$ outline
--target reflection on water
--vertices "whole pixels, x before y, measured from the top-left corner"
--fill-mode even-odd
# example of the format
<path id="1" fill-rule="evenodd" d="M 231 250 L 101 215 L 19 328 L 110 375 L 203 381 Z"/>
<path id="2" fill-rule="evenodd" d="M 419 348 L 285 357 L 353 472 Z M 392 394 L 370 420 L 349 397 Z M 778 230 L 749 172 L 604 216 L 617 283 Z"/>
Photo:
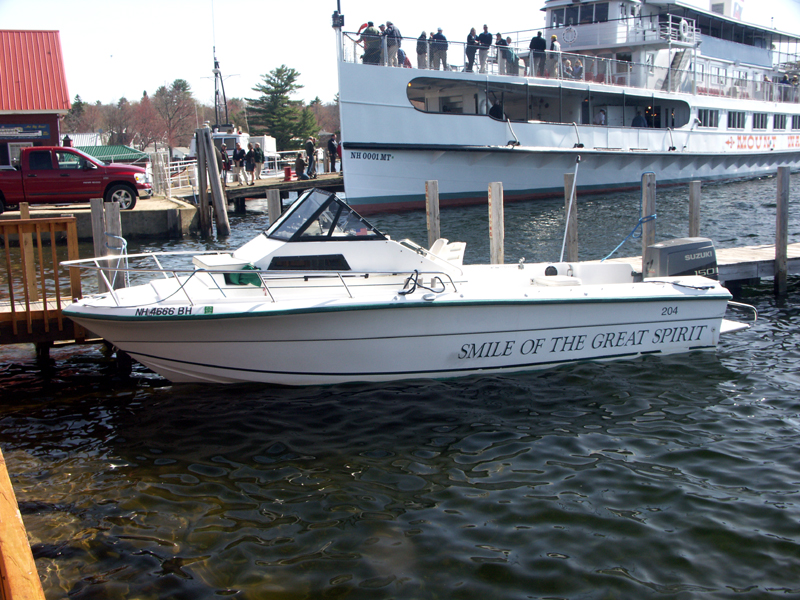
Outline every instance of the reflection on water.
<path id="1" fill-rule="evenodd" d="M 800 509 L 797 504 L 800 409 L 798 280 L 792 280 L 788 302 L 776 303 L 767 284 L 746 290 L 744 300 L 758 306 L 761 318 L 753 330 L 725 338 L 718 353 L 571 366 L 527 375 L 291 389 L 255 385 L 227 386 L 173 385 L 140 367 L 123 379 L 100 347 L 56 349 L 54 366 L 40 370 L 26 347 L 0 348 L 0 439 L 48 598 L 425 598 L 752 598 L 800 593 Z M 424 240 L 424 217 L 414 213 L 373 219 L 394 236 Z M 516 228 L 560 249 L 559 226 L 537 227 L 530 219 Z M 482 254 L 475 209 L 444 212 L 443 223 L 471 222 L 477 255 Z M 560 208 L 555 204 L 538 212 L 535 221 L 548 222 Z M 755 223 L 747 229 L 758 237 L 771 227 Z M 603 219 L 613 220 L 608 208 L 597 208 Z"/>

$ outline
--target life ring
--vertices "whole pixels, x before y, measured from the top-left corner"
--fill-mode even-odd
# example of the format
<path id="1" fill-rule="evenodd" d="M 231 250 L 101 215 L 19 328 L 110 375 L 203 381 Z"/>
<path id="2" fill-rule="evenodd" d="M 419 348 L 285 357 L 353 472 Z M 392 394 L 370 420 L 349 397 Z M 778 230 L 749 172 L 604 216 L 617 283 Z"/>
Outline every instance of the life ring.
<path id="1" fill-rule="evenodd" d="M 689 27 L 688 23 L 685 19 L 681 19 L 679 26 L 680 39 L 686 41 L 689 37 Z"/>

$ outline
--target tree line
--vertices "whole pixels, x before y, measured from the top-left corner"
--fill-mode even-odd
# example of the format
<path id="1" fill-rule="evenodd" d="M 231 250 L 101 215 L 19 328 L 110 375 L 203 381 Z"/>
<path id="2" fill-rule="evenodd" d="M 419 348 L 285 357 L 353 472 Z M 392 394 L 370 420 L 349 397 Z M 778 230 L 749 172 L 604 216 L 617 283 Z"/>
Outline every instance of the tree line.
<path id="1" fill-rule="evenodd" d="M 214 107 L 200 103 L 194 99 L 189 83 L 183 79 L 176 79 L 172 84 L 160 86 L 151 97 L 145 90 L 140 99 L 132 102 L 123 97 L 115 104 L 87 103 L 77 94 L 61 128 L 66 134 L 85 133 L 104 133 L 108 135 L 110 145 L 126 145 L 142 150 L 154 145 L 168 148 L 172 155 L 172 148 L 188 146 L 196 128 L 207 122 L 214 124 Z M 331 103 L 323 103 L 318 97 L 308 104 L 301 100 L 294 100 L 290 97 L 304 87 L 299 82 L 300 72 L 283 65 L 265 75 L 252 89 L 259 94 L 253 98 L 235 98 L 227 100 L 229 120 L 239 129 L 252 135 L 269 135 L 275 138 L 278 151 L 301 148 L 307 138 L 320 132 L 339 132 L 338 93 Z"/>

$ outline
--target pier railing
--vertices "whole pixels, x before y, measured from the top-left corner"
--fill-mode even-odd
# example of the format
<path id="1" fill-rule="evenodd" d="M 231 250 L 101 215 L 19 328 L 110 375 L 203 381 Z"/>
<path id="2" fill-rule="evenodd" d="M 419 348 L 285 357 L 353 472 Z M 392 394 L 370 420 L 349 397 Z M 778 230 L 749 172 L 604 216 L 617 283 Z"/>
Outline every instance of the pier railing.
<path id="1" fill-rule="evenodd" d="M 71 269 L 65 274 L 58 265 L 65 257 L 72 261 L 79 258 L 76 219 L 71 215 L 51 218 L 8 220 L 0 221 L 0 235 L 3 241 L 4 253 L 4 278 L 0 280 L 0 340 L 6 343 L 39 342 L 54 341 L 60 339 L 74 339 L 71 321 L 68 325 L 61 314 L 61 307 L 81 297 L 81 283 L 79 269 Z"/>
<path id="2" fill-rule="evenodd" d="M 538 56 L 530 50 L 528 40 L 512 41 L 508 47 L 499 47 L 493 44 L 489 49 L 484 72 L 493 75 L 566 80 L 642 89 L 667 93 L 681 93 L 785 103 L 800 103 L 800 87 L 786 79 L 775 81 L 772 69 L 755 70 L 731 65 L 727 68 L 696 63 L 693 56 L 693 48 L 683 46 L 673 50 L 671 67 L 611 59 L 584 54 L 546 51 Z M 396 66 L 424 70 L 467 71 L 470 61 L 467 43 L 449 41 L 446 52 L 437 51 L 435 40 L 403 37 L 401 41 L 401 54 Z M 365 48 L 362 36 L 355 32 L 345 32 L 342 61 L 388 67 L 396 53 L 389 51 L 387 38 L 382 37 L 376 42 L 381 47 L 370 54 Z M 657 35 L 671 39 L 675 35 L 680 36 L 681 25 L 670 22 L 662 24 Z M 474 55 L 472 72 L 478 73 L 481 67 L 478 51 Z M 417 44 L 426 52 L 417 56 Z M 434 60 L 434 54 L 438 52 L 439 60 Z"/>

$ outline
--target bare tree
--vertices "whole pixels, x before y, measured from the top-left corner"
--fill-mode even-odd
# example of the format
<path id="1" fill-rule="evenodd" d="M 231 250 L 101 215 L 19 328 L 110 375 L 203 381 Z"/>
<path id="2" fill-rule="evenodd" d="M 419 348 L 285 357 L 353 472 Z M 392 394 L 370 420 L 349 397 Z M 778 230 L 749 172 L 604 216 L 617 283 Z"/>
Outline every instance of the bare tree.
<path id="1" fill-rule="evenodd" d="M 188 145 L 196 124 L 195 104 L 188 82 L 182 79 L 176 79 L 169 87 L 163 86 L 159 87 L 153 98 L 153 105 L 165 123 L 166 139 L 171 154 L 174 147 Z"/>

